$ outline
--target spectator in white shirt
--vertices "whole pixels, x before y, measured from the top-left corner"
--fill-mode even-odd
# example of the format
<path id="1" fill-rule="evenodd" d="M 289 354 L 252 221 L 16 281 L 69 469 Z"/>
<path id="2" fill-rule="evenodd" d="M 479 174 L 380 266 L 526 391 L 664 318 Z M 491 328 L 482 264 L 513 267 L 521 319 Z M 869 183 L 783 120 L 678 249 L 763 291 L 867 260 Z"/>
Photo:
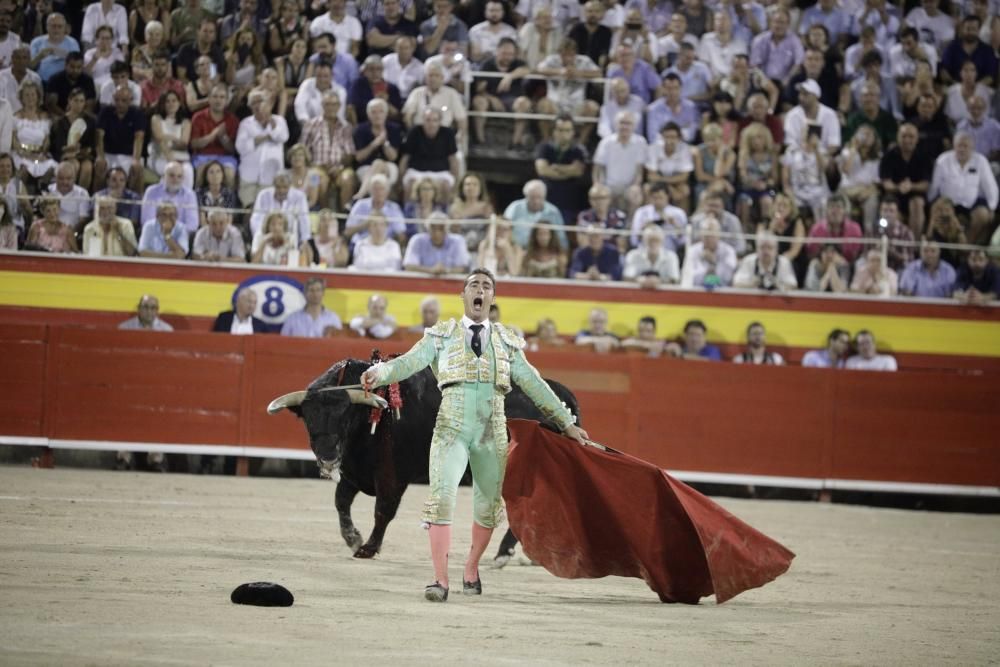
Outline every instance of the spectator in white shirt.
<path id="1" fill-rule="evenodd" d="M 403 120 L 407 128 L 423 124 L 425 110 L 432 109 L 438 110 L 442 126 L 455 129 L 457 143 L 461 144 L 461 139 L 467 131 L 467 121 L 466 106 L 463 96 L 454 88 L 444 85 L 444 69 L 439 65 L 434 64 L 426 66 L 426 84 L 413 89 L 405 101 L 402 111 Z"/>
<path id="2" fill-rule="evenodd" d="M 538 112 L 546 114 L 568 113 L 574 116 L 597 117 L 601 108 L 597 103 L 586 98 L 587 80 L 601 77 L 601 69 L 586 55 L 578 54 L 576 41 L 567 37 L 560 42 L 558 52 L 547 56 L 537 64 L 537 73 L 548 77 L 546 97 L 538 101 Z M 580 141 L 586 146 L 595 126 L 589 122 L 583 124 L 580 134 Z M 554 127 L 552 122 L 546 121 L 539 123 L 543 139 L 548 140 Z"/>
<path id="3" fill-rule="evenodd" d="M 768 291 L 780 291 L 795 290 L 798 286 L 793 267 L 787 257 L 778 254 L 778 245 L 777 238 L 769 232 L 758 233 L 756 244 L 757 252 L 749 254 L 741 260 L 739 267 L 733 281 L 733 286 L 740 288 L 756 288 Z"/>
<path id="4" fill-rule="evenodd" d="M 401 97 L 407 98 L 412 90 L 416 87 L 423 84 L 425 79 L 425 68 L 422 62 L 414 57 L 416 46 L 416 41 L 414 37 L 407 35 L 400 35 L 395 41 L 395 51 L 383 57 L 383 77 L 386 82 L 394 84 L 399 90 Z"/>
<path id="5" fill-rule="evenodd" d="M 251 234 L 257 234 L 270 214 L 277 211 L 284 213 L 289 222 L 289 234 L 297 245 L 310 239 L 311 232 L 308 214 L 309 208 L 306 194 L 302 190 L 292 187 L 290 174 L 284 171 L 278 173 L 273 180 L 273 185 L 261 189 L 254 200 L 250 224 Z"/>
<path id="6" fill-rule="evenodd" d="M 665 237 L 664 242 L 665 247 L 676 252 L 685 245 L 685 233 L 688 222 L 687 214 L 679 207 L 671 205 L 668 189 L 665 183 L 660 182 L 650 185 L 648 196 L 650 203 L 640 207 L 636 210 L 632 218 L 632 230 L 631 241 L 633 246 L 638 246 L 641 232 L 649 225 L 653 224 L 663 229 Z"/>
<path id="7" fill-rule="evenodd" d="M 593 182 L 605 184 L 612 192 L 612 206 L 626 210 L 630 216 L 642 201 L 643 172 L 648 156 L 648 145 L 645 138 L 635 132 L 636 122 L 635 116 L 630 111 L 620 111 L 615 119 L 616 133 L 601 140 L 595 152 L 593 163 Z"/>
<path id="8" fill-rule="evenodd" d="M 379 294 L 374 294 L 368 299 L 367 315 L 360 315 L 353 317 L 348 326 L 361 336 L 382 339 L 390 337 L 396 330 L 397 326 L 395 318 L 387 312 L 387 299 Z"/>
<path id="9" fill-rule="evenodd" d="M 73 163 L 64 161 L 57 166 L 54 182 L 50 184 L 48 189 L 51 197 L 59 200 L 60 209 L 59 216 L 60 221 L 71 229 L 75 233 L 82 230 L 82 224 L 90 220 L 91 208 L 91 198 L 87 191 L 76 184 L 77 168 Z"/>
<path id="10" fill-rule="evenodd" d="M 252 203 L 261 189 L 270 186 L 278 172 L 284 169 L 284 144 L 290 139 L 287 124 L 283 117 L 272 114 L 270 96 L 264 91 L 258 89 L 251 92 L 249 96 L 249 105 L 252 111 L 252 115 L 242 120 L 237 133 L 236 148 L 240 157 L 239 174 L 240 178 L 239 195 L 241 201 L 246 207 Z"/>
<path id="11" fill-rule="evenodd" d="M 507 37 L 517 41 L 517 30 L 512 26 L 504 22 L 504 4 L 498 0 L 488 0 L 485 5 L 484 16 L 485 20 L 471 27 L 469 33 L 470 58 L 475 64 L 480 64 L 496 52 L 498 44 L 502 38 Z"/>
<path id="12" fill-rule="evenodd" d="M 81 31 L 81 41 L 84 49 L 94 46 L 96 42 L 96 31 L 99 26 L 107 25 L 112 28 L 114 43 L 121 47 L 123 51 L 127 50 L 129 42 L 128 23 L 128 17 L 126 9 L 112 0 L 102 0 L 89 5 L 85 11 Z"/>
<path id="13" fill-rule="evenodd" d="M 850 370 L 862 370 L 894 372 L 898 370 L 897 363 L 894 357 L 877 353 L 875 336 L 869 330 L 861 330 L 856 334 L 855 341 L 857 354 L 847 359 L 845 367 Z"/>
<path id="14" fill-rule="evenodd" d="M 939 9 L 939 0 L 922 0 L 921 5 L 911 10 L 905 17 L 905 23 L 919 31 L 922 41 L 932 46 L 938 51 L 942 51 L 955 36 L 955 22 L 953 18 Z"/>
<path id="15" fill-rule="evenodd" d="M 708 65 L 716 81 L 730 74 L 733 57 L 738 54 L 749 55 L 749 46 L 745 41 L 733 34 L 732 20 L 728 11 L 721 9 L 714 13 L 714 32 L 709 32 L 702 36 L 698 49 L 698 59 Z"/>
<path id="16" fill-rule="evenodd" d="M 615 119 L 620 111 L 630 111 L 639 124 L 634 131 L 640 135 L 644 135 L 643 120 L 646 105 L 641 97 L 632 93 L 628 81 L 621 77 L 615 77 L 609 82 L 610 94 L 601 107 L 597 133 L 601 139 L 612 135 L 615 131 Z"/>
<path id="17" fill-rule="evenodd" d="M 334 81 L 332 77 L 332 68 L 328 61 L 321 60 L 315 64 L 314 76 L 306 79 L 298 87 L 294 100 L 294 109 L 296 118 L 302 127 L 311 119 L 323 116 L 322 97 L 329 92 L 336 94 L 340 101 L 338 117 L 342 122 L 346 122 L 345 110 L 347 105 L 347 93 L 345 89 Z"/>
<path id="18" fill-rule="evenodd" d="M 691 147 L 683 141 L 681 128 L 670 120 L 660 130 L 660 140 L 649 147 L 648 158 L 645 165 L 647 181 L 651 183 L 664 182 L 667 186 L 671 201 L 687 213 L 691 211 L 691 194 L 690 179 L 694 169 L 694 162 Z"/>
<path id="19" fill-rule="evenodd" d="M 984 244 L 988 242 L 993 218 L 1000 196 L 997 182 L 987 158 L 974 150 L 973 138 L 967 132 L 959 132 L 955 137 L 954 149 L 941 154 L 936 160 L 928 196 L 932 200 L 943 196 L 953 202 L 959 214 L 968 214 L 970 221 L 968 237 L 971 243 Z"/>
<path id="20" fill-rule="evenodd" d="M 309 28 L 310 36 L 315 37 L 324 34 L 333 34 L 336 38 L 336 48 L 339 53 L 348 53 L 356 59 L 359 54 L 363 30 L 359 19 L 346 13 L 346 0 L 329 0 L 327 13 L 318 16 L 311 21 Z"/>
<path id="21" fill-rule="evenodd" d="M 625 280 L 636 282 L 641 288 L 652 289 L 661 284 L 677 284 L 680 279 L 679 261 L 676 253 L 664 246 L 664 233 L 661 227 L 654 224 L 646 224 L 641 233 L 641 246 L 629 251 L 625 258 L 623 276 Z"/>
<path id="22" fill-rule="evenodd" d="M 114 93 L 121 85 L 126 85 L 132 95 L 131 106 L 142 107 L 142 95 L 141 86 L 130 78 L 131 71 L 127 62 L 117 61 L 110 66 L 110 74 L 111 80 L 107 82 L 97 91 L 98 97 L 98 102 L 101 107 L 114 105 Z"/>
<path id="23" fill-rule="evenodd" d="M 900 32 L 899 43 L 889 48 L 889 63 L 890 75 L 895 78 L 915 76 L 917 63 L 921 61 L 927 62 L 930 66 L 932 73 L 936 75 L 938 60 L 938 53 L 931 44 L 921 43 L 919 33 L 915 28 L 908 26 Z"/>
<path id="24" fill-rule="evenodd" d="M 797 86 L 799 94 L 799 104 L 787 113 L 784 122 L 784 136 L 786 145 L 795 145 L 803 149 L 808 141 L 809 126 L 818 126 L 820 130 L 820 142 L 828 157 L 835 156 L 841 147 L 841 125 L 836 112 L 832 109 L 820 103 L 821 90 L 818 83 L 812 79 L 808 79 Z"/>
<path id="25" fill-rule="evenodd" d="M 353 270 L 377 272 L 392 272 L 402 270 L 402 253 L 399 243 L 388 236 L 388 222 L 384 216 L 375 214 L 368 217 L 364 223 L 367 227 L 368 235 L 360 240 L 355 246 L 353 261 L 349 268 Z"/>
<path id="26" fill-rule="evenodd" d="M 686 251 L 681 276 L 681 286 L 712 289 L 730 285 L 737 267 L 737 256 L 732 247 L 725 243 L 721 243 L 719 237 L 720 227 L 718 221 L 709 218 L 702 225 L 701 241 L 693 243 Z"/>

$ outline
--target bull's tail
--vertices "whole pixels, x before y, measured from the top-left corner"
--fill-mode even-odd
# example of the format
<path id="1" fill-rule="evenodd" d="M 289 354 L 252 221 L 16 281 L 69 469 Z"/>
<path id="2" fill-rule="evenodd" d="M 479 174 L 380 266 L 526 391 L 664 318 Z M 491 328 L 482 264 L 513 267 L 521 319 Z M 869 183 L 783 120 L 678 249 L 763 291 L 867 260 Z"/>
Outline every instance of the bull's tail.
<path id="1" fill-rule="evenodd" d="M 300 417 L 302 416 L 301 405 L 306 396 L 307 391 L 303 390 L 286 394 L 275 399 L 268 405 L 267 410 L 269 414 L 275 414 L 284 409 L 288 409 Z"/>

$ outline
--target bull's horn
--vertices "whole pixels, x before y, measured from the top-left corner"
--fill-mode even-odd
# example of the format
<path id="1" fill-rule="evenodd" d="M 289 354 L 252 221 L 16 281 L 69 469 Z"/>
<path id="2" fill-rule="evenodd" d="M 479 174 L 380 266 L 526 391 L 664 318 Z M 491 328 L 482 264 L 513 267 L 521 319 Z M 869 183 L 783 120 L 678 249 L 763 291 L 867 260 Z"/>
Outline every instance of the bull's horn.
<path id="1" fill-rule="evenodd" d="M 383 398 L 371 392 L 366 396 L 364 391 L 357 389 L 346 390 L 352 404 L 363 404 L 382 409 L 388 408 L 388 402 Z"/>
<path id="2" fill-rule="evenodd" d="M 275 414 L 286 408 L 300 405 L 305 399 L 307 391 L 303 390 L 286 394 L 275 399 L 270 403 L 267 409 L 268 413 Z"/>

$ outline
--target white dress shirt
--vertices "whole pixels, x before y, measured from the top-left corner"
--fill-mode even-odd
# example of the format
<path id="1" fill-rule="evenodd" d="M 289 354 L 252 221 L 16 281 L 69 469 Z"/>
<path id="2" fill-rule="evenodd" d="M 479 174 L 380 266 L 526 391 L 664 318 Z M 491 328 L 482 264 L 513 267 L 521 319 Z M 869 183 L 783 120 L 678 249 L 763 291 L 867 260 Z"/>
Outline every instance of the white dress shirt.
<path id="1" fill-rule="evenodd" d="M 955 205 L 972 209 L 977 199 L 982 198 L 986 200 L 988 208 L 992 211 L 996 210 L 1000 196 L 997 183 L 988 160 L 981 154 L 974 151 L 964 166 L 959 164 L 954 149 L 940 155 L 936 160 L 931 183 L 927 198 L 932 201 L 939 196 L 948 197 Z"/>
<path id="2" fill-rule="evenodd" d="M 425 68 L 422 62 L 413 56 L 405 67 L 401 66 L 396 53 L 390 53 L 383 58 L 383 77 L 387 82 L 395 85 L 399 90 L 401 97 L 406 98 L 415 87 L 423 85 L 425 78 Z"/>
<path id="3" fill-rule="evenodd" d="M 477 323 L 464 314 L 460 321 L 460 323 L 464 330 L 466 344 L 471 348 L 473 333 L 470 327 L 475 324 L 483 325 L 484 327 L 480 332 L 480 341 L 484 350 L 490 334 L 491 326 L 489 319 L 485 319 L 481 322 Z"/>
<path id="4" fill-rule="evenodd" d="M 282 116 L 271 115 L 271 122 L 264 127 L 252 114 L 241 121 L 238 129 L 235 146 L 240 157 L 239 170 L 240 181 L 268 186 L 273 183 L 274 176 L 285 167 L 284 156 L 284 144 L 289 140 L 289 133 L 286 121 Z M 255 140 L 259 136 L 266 136 L 267 140 L 256 145 Z"/>
<path id="5" fill-rule="evenodd" d="M 384 316 L 385 321 L 375 324 L 366 330 L 363 326 L 364 316 L 360 315 L 353 318 L 349 323 L 349 327 L 363 337 L 367 335 L 377 339 L 384 339 L 390 337 L 395 331 L 397 327 L 394 317 L 388 314 Z"/>
<path id="6" fill-rule="evenodd" d="M 703 242 L 696 242 L 687 249 L 681 273 L 681 287 L 702 287 L 704 279 L 711 272 L 719 277 L 722 286 L 727 286 L 731 284 L 737 267 L 737 258 L 735 250 L 726 243 L 719 243 L 716 248 L 714 261 L 708 262 L 704 258 L 705 252 Z"/>
<path id="7" fill-rule="evenodd" d="M 257 194 L 250 222 L 251 232 L 255 237 L 262 227 L 269 214 L 279 211 L 285 213 L 288 222 L 289 232 L 294 238 L 296 248 L 304 241 L 311 239 L 311 230 L 308 216 L 309 208 L 307 196 L 302 190 L 292 187 L 283 201 L 278 202 L 275 197 L 275 190 L 273 186 L 264 188 Z"/>
<path id="8" fill-rule="evenodd" d="M 107 25 L 113 29 L 113 39 L 115 44 L 125 46 L 129 45 L 128 20 L 127 10 L 121 5 L 113 4 L 110 12 L 105 15 L 100 2 L 94 2 L 87 7 L 82 24 L 81 39 L 84 45 L 93 45 L 96 41 L 95 32 L 100 26 Z"/>
<path id="9" fill-rule="evenodd" d="M 315 77 L 304 79 L 300 85 L 294 99 L 294 109 L 297 120 L 303 125 L 310 119 L 323 116 L 322 97 L 327 92 L 334 92 L 340 100 L 340 109 L 337 116 L 342 122 L 346 122 L 347 93 L 345 89 L 335 82 L 331 80 L 331 89 L 327 91 L 320 91 L 316 86 Z"/>

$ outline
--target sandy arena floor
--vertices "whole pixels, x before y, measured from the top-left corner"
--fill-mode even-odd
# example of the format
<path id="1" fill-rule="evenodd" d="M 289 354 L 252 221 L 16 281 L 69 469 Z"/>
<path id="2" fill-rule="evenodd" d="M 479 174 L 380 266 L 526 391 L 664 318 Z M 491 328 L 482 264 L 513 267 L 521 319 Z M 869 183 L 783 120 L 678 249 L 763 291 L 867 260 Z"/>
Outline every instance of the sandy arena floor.
<path id="1" fill-rule="evenodd" d="M 585 581 L 558 580 L 539 567 L 512 564 L 502 571 L 483 569 L 485 595 L 477 600 L 455 596 L 444 606 L 424 602 L 421 590 L 430 577 L 425 536 L 416 519 L 425 488 L 410 489 L 377 561 L 353 560 L 338 533 L 331 482 L 0 467 L 0 665 L 225 664 L 636 664 L 997 664 L 1000 650 L 1000 517 L 927 513 L 773 501 L 722 500 L 725 507 L 798 553 L 790 572 L 764 588 L 750 591 L 719 607 L 709 600 L 698 606 L 662 605 L 641 581 L 615 578 Z M 280 581 L 296 595 L 296 605 L 282 610 L 231 605 L 228 594 L 238 583 L 259 580 Z M 461 489 L 452 578 L 458 581 L 461 556 L 468 547 L 469 489 Z M 360 497 L 354 515 L 362 531 L 371 526 L 371 499 Z"/>

